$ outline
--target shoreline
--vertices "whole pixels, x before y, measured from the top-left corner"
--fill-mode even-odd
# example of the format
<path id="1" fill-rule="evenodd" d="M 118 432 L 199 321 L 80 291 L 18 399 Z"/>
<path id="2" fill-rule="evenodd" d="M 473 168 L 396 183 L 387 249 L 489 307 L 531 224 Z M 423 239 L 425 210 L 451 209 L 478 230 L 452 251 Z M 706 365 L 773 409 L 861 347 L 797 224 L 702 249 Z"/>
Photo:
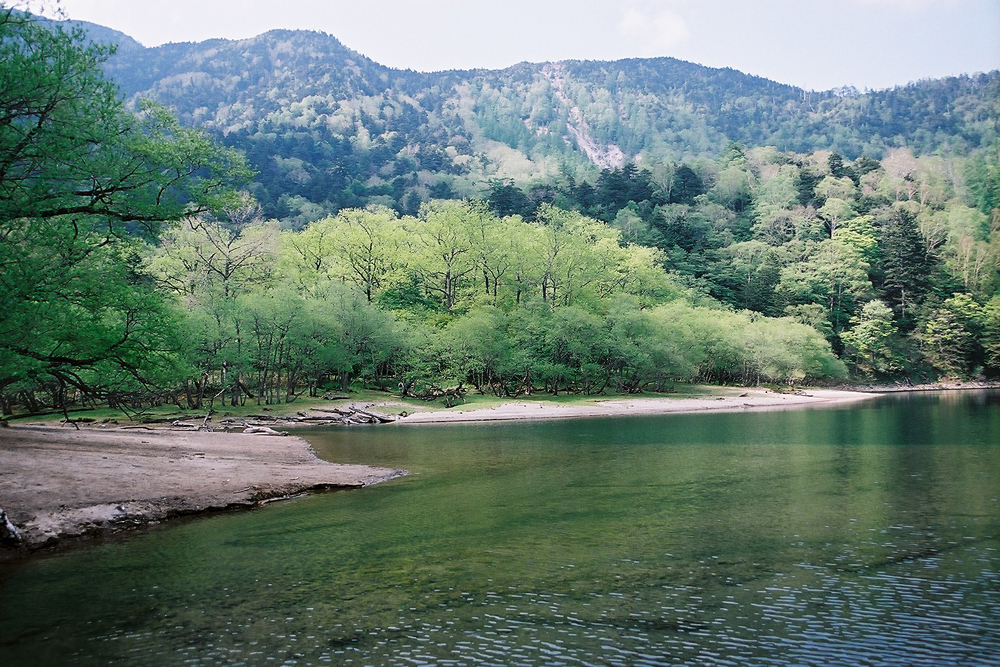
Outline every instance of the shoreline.
<path id="1" fill-rule="evenodd" d="M 966 382 L 952 382 L 930 383 L 911 385 L 858 385 L 851 389 L 855 391 L 878 393 L 886 394 L 893 393 L 944 391 L 959 391 L 993 389 L 1000 389 L 1000 382 L 994 381 L 970 381 Z"/>
<path id="2" fill-rule="evenodd" d="M 176 430 L 166 426 L 111 427 L 85 424 L 79 431 L 69 426 L 32 423 L 0 428 L 0 506 L 24 538 L 18 545 L 4 544 L 4 530 L 0 524 L 0 561 L 16 559 L 95 538 L 156 525 L 175 518 L 201 516 L 224 511 L 253 508 L 306 493 L 359 488 L 407 475 L 404 470 L 321 461 L 304 438 L 284 433 L 284 437 L 214 431 Z M 390 419 L 390 425 L 450 424 L 601 417 L 759 411 L 836 407 L 871 400 L 887 393 L 998 388 L 996 384 L 962 384 L 801 390 L 787 395 L 764 389 L 714 388 L 716 395 L 682 396 L 595 397 L 568 403 L 548 400 L 508 400 L 493 406 L 422 410 Z M 365 409 L 394 409 L 406 405 L 395 399 L 365 401 Z M 293 431 L 304 423 L 279 423 L 278 427 Z"/>
<path id="3" fill-rule="evenodd" d="M 318 459 L 307 441 L 291 434 L 284 437 L 200 431 L 177 432 L 166 428 L 117 428 L 20 425 L 0 429 L 0 507 L 21 534 L 21 542 L 0 547 L 0 560 L 17 559 L 45 549 L 156 524 L 173 518 L 249 508 L 310 492 L 359 488 L 402 477 L 406 471 L 371 466 L 334 464 Z"/>
<path id="4" fill-rule="evenodd" d="M 596 398 L 585 403 L 567 404 L 540 401 L 530 402 L 513 400 L 496 407 L 466 409 L 456 406 L 448 410 L 436 410 L 414 413 L 397 420 L 395 424 L 433 424 L 577 418 L 582 417 L 607 417 L 637 415 L 694 414 L 705 412 L 734 412 L 828 407 L 864 401 L 879 397 L 882 393 L 847 390 L 819 389 L 805 390 L 792 394 L 775 393 L 768 390 L 746 389 L 736 396 L 678 397 L 671 398 L 648 396 L 628 398 Z"/>

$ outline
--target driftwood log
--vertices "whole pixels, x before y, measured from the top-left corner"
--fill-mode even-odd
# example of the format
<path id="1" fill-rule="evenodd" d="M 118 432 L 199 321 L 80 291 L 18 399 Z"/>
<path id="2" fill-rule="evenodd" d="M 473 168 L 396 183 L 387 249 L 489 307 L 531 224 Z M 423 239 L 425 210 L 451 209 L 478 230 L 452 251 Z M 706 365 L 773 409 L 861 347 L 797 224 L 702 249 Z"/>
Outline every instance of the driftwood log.
<path id="1" fill-rule="evenodd" d="M 278 431 L 266 426 L 247 426 L 243 432 L 249 434 L 269 435 L 278 436 L 284 436 L 288 434 Z"/>
<path id="2" fill-rule="evenodd" d="M 9 518 L 4 510 L 0 507 L 0 546 L 9 547 L 13 547 L 21 545 L 24 539 L 20 531 Z"/>
<path id="3" fill-rule="evenodd" d="M 300 411 L 293 415 L 280 416 L 270 415 L 251 415 L 241 418 L 232 417 L 221 419 L 218 423 L 226 431 L 241 431 L 247 433 L 264 433 L 268 430 L 277 433 L 273 428 L 285 425 L 306 424 L 316 426 L 347 425 L 382 424 L 395 421 L 397 417 L 380 414 L 354 405 L 343 408 L 312 408 L 308 412 Z M 190 428 L 195 424 L 188 424 Z"/>
<path id="4" fill-rule="evenodd" d="M 274 435 L 284 435 L 273 428 L 285 425 L 305 424 L 317 426 L 385 424 L 396 421 L 397 417 L 374 412 L 366 408 L 351 405 L 343 408 L 312 408 L 307 411 L 299 411 L 292 415 L 253 414 L 245 417 L 226 417 L 218 420 L 212 425 L 213 413 L 195 415 L 187 414 L 163 417 L 143 417 L 140 425 L 129 425 L 122 427 L 128 429 L 149 429 L 151 425 L 167 425 L 171 430 L 190 431 L 212 431 L 217 427 L 228 432 L 238 432 Z"/>

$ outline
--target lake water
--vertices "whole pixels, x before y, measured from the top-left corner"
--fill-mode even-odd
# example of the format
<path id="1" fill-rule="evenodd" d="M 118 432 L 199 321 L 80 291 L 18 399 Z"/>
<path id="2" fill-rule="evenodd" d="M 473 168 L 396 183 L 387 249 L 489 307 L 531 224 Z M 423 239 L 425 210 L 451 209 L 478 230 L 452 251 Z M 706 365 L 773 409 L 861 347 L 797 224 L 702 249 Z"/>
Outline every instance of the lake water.
<path id="1" fill-rule="evenodd" d="M 367 489 L 308 497 L 252 511 L 192 521 L 0 568 L 0 665 L 844 665 L 955 666 L 1000 665 L 1000 391 L 900 394 L 849 408 L 471 425 L 354 428 L 304 432 L 320 454 L 328 459 L 408 468 L 412 476 Z"/>

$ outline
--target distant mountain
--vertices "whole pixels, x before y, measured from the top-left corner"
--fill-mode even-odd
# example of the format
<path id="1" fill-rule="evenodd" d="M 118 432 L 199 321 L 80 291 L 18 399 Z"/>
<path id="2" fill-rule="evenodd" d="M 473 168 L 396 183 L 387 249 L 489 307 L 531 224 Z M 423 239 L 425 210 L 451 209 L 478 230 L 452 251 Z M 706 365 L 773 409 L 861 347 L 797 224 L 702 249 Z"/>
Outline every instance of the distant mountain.
<path id="1" fill-rule="evenodd" d="M 117 31 L 81 23 L 94 39 L 121 45 L 106 69 L 129 98 L 151 97 L 171 107 L 185 123 L 201 126 L 245 151 L 259 172 L 254 191 L 270 216 L 309 219 L 340 208 L 378 202 L 409 212 L 427 198 L 478 194 L 491 178 L 525 182 L 550 180 L 561 174 L 578 178 L 631 162 L 645 165 L 718 156 L 731 141 L 749 146 L 773 145 L 783 151 L 835 150 L 849 159 L 862 155 L 879 158 L 888 148 L 906 146 L 918 154 L 943 150 L 967 152 L 996 140 L 1000 118 L 1000 72 L 925 81 L 890 90 L 860 93 L 849 90 L 811 92 L 729 69 L 715 69 L 670 58 L 520 64 L 506 69 L 421 73 L 384 67 L 320 32 L 275 30 L 251 39 L 169 44 L 149 49 Z"/>
<path id="2" fill-rule="evenodd" d="M 101 25 L 85 21 L 60 21 L 39 17 L 34 17 L 40 22 L 53 27 L 58 26 L 70 31 L 78 29 L 84 31 L 91 41 L 103 44 L 111 44 L 116 46 L 119 54 L 123 55 L 127 53 L 144 50 L 146 48 L 138 41 L 124 33 Z"/>

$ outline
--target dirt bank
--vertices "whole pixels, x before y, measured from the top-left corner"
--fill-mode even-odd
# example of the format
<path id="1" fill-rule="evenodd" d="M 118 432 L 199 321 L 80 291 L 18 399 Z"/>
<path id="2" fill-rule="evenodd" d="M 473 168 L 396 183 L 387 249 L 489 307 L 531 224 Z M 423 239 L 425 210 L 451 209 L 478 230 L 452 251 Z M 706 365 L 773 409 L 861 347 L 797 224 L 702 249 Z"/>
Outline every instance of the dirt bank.
<path id="1" fill-rule="evenodd" d="M 164 429 L 113 429 L 92 427 L 16 426 L 0 429 L 0 505 L 24 537 L 20 549 L 0 549 L 0 558 L 90 535 L 98 535 L 147 524 L 175 516 L 256 505 L 264 501 L 312 490 L 361 487 L 402 476 L 404 471 L 366 466 L 332 464 L 319 460 L 302 438 L 208 432 L 177 432 Z"/>

